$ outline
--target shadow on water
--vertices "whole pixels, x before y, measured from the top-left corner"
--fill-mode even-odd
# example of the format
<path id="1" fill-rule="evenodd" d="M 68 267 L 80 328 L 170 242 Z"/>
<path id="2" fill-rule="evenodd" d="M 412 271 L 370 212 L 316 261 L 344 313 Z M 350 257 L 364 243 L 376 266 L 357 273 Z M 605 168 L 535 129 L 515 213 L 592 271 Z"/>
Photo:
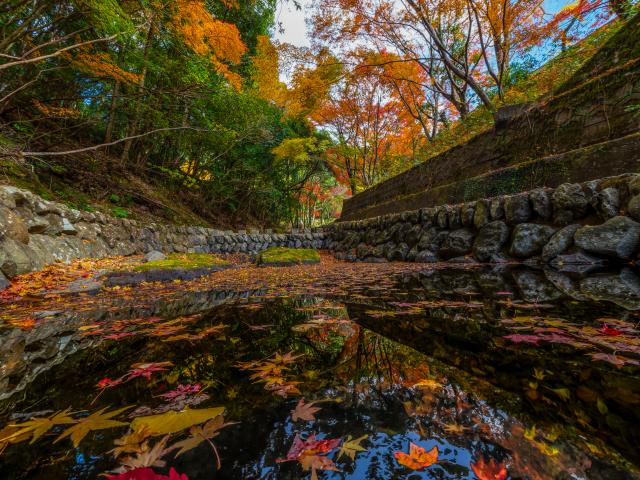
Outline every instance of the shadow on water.
<path id="1" fill-rule="evenodd" d="M 68 438 L 53 442 L 69 425 L 55 425 L 34 442 L 14 436 L 17 429 L 0 432 L 0 470 L 2 478 L 88 479 L 116 469 L 132 451 L 115 458 L 110 452 L 133 418 L 184 410 L 225 406 L 225 420 L 239 423 L 225 427 L 212 439 L 221 458 L 221 469 L 207 440 L 178 457 L 175 450 L 162 457 L 166 465 L 138 457 L 136 464 L 168 476 L 170 467 L 194 480 L 202 478 L 293 479 L 310 477 L 300 461 L 283 462 L 296 438 L 342 441 L 331 448 L 315 445 L 315 455 L 328 458 L 338 471 L 317 468 L 318 479 L 435 479 L 640 479 L 640 342 L 637 329 L 640 298 L 634 295 L 632 270 L 569 275 L 525 269 L 473 270 L 427 270 L 398 277 L 393 288 L 380 289 L 376 282 L 355 289 L 347 298 L 308 296 L 275 299 L 261 291 L 232 294 L 228 292 L 187 292 L 179 299 L 135 308 L 115 298 L 108 309 L 47 313 L 52 318 L 29 329 L 4 327 L 0 332 L 2 425 L 18 425 L 32 417 L 47 417 L 70 408 L 74 422 L 102 408 L 131 408 L 116 417 L 126 426 L 90 430 L 75 448 Z M 429 451 L 437 446 L 437 462 L 419 471 L 399 464 L 394 452 L 408 452 L 410 441 Z M 320 409 L 309 418 L 294 421 L 292 413 L 301 397 Z M 169 437 L 168 445 L 189 436 L 189 425 Z M 354 440 L 361 448 L 340 450 Z M 147 445 L 154 445 L 162 436 L 155 436 Z"/>

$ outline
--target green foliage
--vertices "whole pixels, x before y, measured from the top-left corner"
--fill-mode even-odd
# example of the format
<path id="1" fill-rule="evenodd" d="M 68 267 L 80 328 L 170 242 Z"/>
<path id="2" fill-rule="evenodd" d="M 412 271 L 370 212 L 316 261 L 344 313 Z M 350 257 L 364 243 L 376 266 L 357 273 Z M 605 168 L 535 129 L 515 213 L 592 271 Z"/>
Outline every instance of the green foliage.
<path id="1" fill-rule="evenodd" d="M 131 212 L 127 209 L 123 207 L 117 206 L 111 208 L 111 212 L 115 217 L 120 218 L 128 218 L 131 216 Z"/>

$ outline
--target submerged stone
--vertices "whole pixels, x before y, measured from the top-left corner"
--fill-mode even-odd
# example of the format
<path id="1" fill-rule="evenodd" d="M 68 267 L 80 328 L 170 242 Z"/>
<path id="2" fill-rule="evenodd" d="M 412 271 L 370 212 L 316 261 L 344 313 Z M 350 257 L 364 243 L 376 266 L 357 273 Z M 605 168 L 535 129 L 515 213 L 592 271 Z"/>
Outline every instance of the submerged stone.
<path id="1" fill-rule="evenodd" d="M 618 273 L 609 273 L 587 277 L 581 280 L 580 285 L 581 292 L 585 295 L 594 300 L 605 301 L 609 301 L 628 309 L 640 309 L 640 277 L 629 268 L 625 268 Z"/>

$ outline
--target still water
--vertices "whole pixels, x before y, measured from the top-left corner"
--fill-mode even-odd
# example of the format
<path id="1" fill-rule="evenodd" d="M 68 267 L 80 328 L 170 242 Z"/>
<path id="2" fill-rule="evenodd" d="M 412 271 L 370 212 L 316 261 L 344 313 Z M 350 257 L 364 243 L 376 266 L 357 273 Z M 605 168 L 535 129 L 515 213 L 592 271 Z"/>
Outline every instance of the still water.
<path id="1" fill-rule="evenodd" d="M 92 478 L 143 479 L 508 479 L 640 479 L 640 302 L 629 285 L 638 275 L 631 270 L 582 275 L 519 269 L 471 269 L 467 270 L 425 270 L 362 283 L 346 294 L 293 293 L 189 291 L 170 301 L 161 298 L 138 307 L 114 298 L 111 305 L 37 313 L 35 325 L 5 324 L 1 327 L 0 432 L 0 477 L 10 479 L 88 479 Z"/>

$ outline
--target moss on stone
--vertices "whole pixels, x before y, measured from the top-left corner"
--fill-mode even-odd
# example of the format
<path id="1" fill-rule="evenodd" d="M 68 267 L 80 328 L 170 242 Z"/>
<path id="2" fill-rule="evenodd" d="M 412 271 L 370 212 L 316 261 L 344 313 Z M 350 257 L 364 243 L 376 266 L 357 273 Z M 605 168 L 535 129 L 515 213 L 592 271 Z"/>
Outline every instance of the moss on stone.
<path id="1" fill-rule="evenodd" d="M 215 255 L 203 253 L 175 253 L 167 256 L 166 260 L 151 261 L 134 267 L 134 271 L 143 272 L 153 270 L 190 269 L 224 265 L 228 265 L 227 261 L 221 259 Z"/>
<path id="2" fill-rule="evenodd" d="M 299 249 L 280 247 L 272 247 L 260 253 L 257 258 L 257 263 L 260 265 L 280 265 L 304 263 L 320 263 L 320 255 L 315 249 Z"/>

